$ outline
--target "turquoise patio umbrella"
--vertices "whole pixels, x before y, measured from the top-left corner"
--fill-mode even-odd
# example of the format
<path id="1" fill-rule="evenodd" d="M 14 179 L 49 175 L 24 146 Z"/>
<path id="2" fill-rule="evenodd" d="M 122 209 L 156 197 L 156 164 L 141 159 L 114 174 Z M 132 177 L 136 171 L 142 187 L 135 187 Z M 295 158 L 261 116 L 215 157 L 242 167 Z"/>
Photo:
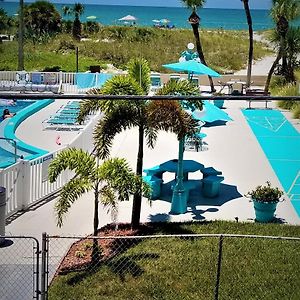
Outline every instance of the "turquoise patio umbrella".
<path id="1" fill-rule="evenodd" d="M 192 116 L 195 120 L 199 120 L 204 122 L 207 123 L 212 123 L 218 121 L 229 121 L 233 120 L 228 116 L 228 114 L 213 104 L 206 100 L 204 101 L 203 102 L 203 110 L 196 110 L 192 112 Z"/>
<path id="2" fill-rule="evenodd" d="M 220 77 L 221 75 L 212 69 L 197 61 L 193 59 L 191 60 L 185 61 L 167 64 L 164 64 L 163 67 L 176 71 L 183 71 L 188 72 L 189 76 L 191 74 L 208 75 L 212 77 Z"/>

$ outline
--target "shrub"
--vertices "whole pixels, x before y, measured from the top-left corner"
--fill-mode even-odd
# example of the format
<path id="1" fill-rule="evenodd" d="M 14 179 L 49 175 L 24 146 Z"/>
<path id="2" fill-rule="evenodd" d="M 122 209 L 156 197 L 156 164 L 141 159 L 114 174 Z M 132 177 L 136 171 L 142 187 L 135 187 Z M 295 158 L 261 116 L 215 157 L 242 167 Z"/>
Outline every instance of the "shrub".
<path id="1" fill-rule="evenodd" d="M 275 203 L 279 202 L 279 201 L 283 194 L 283 190 L 282 192 L 277 186 L 276 188 L 272 187 L 269 181 L 268 182 L 267 180 L 266 185 L 260 185 L 258 186 L 253 190 L 250 191 L 245 195 L 250 197 L 254 200 L 258 202 L 262 202 Z"/>

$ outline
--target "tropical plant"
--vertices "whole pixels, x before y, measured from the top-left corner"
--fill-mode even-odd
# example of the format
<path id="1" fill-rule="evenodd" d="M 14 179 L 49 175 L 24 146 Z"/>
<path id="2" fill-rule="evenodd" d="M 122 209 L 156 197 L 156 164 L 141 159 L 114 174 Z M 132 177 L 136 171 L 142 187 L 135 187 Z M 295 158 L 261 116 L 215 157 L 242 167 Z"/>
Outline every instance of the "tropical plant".
<path id="1" fill-rule="evenodd" d="M 40 41 L 46 37 L 49 37 L 61 31 L 61 17 L 59 13 L 53 4 L 47 1 L 37 1 L 35 2 L 24 6 L 24 14 L 25 36 L 26 38 L 30 38 L 33 42 Z"/>
<path id="2" fill-rule="evenodd" d="M 268 92 L 271 79 L 275 69 L 281 59 L 282 59 L 282 73 L 286 79 L 287 83 L 293 81 L 290 70 L 288 70 L 287 63 L 287 41 L 286 37 L 289 30 L 289 22 L 299 18 L 300 14 L 300 0 L 272 0 L 271 16 L 276 24 L 276 33 L 279 37 L 278 50 L 278 54 L 269 71 L 265 86 L 265 92 Z"/>
<path id="3" fill-rule="evenodd" d="M 83 5 L 80 3 L 75 3 L 73 7 L 65 6 L 63 8 L 63 14 L 66 15 L 74 15 L 73 26 L 72 30 L 72 34 L 75 39 L 80 40 L 81 36 L 81 24 L 80 17 L 84 12 L 84 5 Z"/>
<path id="4" fill-rule="evenodd" d="M 79 121 L 83 121 L 86 116 L 91 112 L 99 109 L 105 113 L 104 117 L 98 123 L 94 131 L 94 135 L 96 155 L 103 159 L 108 157 L 113 140 L 116 134 L 133 127 L 137 126 L 139 131 L 138 136 L 138 150 L 136 168 L 136 175 L 141 177 L 143 168 L 144 140 L 146 139 L 148 147 L 154 147 L 157 136 L 158 130 L 165 130 L 174 132 L 181 137 L 187 133 L 195 130 L 196 125 L 194 120 L 186 112 L 182 110 L 178 101 L 149 101 L 140 99 L 138 100 L 100 100 L 102 101 L 88 100 L 84 101 L 80 108 Z M 94 89 L 89 92 L 93 94 L 118 95 L 143 95 L 147 94 L 150 86 L 150 69 L 147 61 L 143 59 L 132 59 L 128 65 L 129 68 L 127 76 L 115 76 L 111 80 L 107 81 L 101 89 Z M 133 200 L 132 217 L 131 222 L 133 229 L 139 225 L 140 217 L 142 194 L 139 189 L 134 195 Z M 185 86 L 185 94 L 194 94 L 197 88 L 191 83 L 187 82 L 180 87 Z"/>
<path id="5" fill-rule="evenodd" d="M 70 148 L 60 152 L 51 163 L 49 167 L 49 179 L 51 183 L 55 182 L 60 174 L 66 170 L 72 170 L 76 175 L 67 183 L 63 187 L 55 206 L 57 220 L 57 224 L 60 228 L 63 224 L 63 218 L 70 208 L 72 204 L 84 194 L 90 191 L 94 191 L 94 207 L 93 230 L 93 235 L 97 236 L 99 221 L 98 211 L 99 209 L 99 202 L 116 211 L 118 201 L 128 200 L 130 193 L 134 193 L 137 187 L 142 187 L 145 193 L 148 194 L 147 186 L 142 184 L 139 178 L 135 176 L 124 159 L 116 158 L 106 160 L 100 166 L 98 158 L 80 149 Z M 100 254 L 98 249 L 97 240 L 94 240 L 93 251 L 92 257 L 97 260 Z"/>
<path id="6" fill-rule="evenodd" d="M 250 86 L 252 69 L 253 53 L 253 34 L 252 19 L 250 10 L 249 5 L 249 0 L 241 0 L 243 3 L 246 16 L 248 25 L 249 39 L 249 45 L 248 60 L 247 75 L 246 86 L 248 87 Z"/>
<path id="7" fill-rule="evenodd" d="M 14 23 L 12 18 L 8 16 L 7 12 L 2 8 L 0 8 L 0 32 L 6 32 L 12 27 Z"/>
<path id="8" fill-rule="evenodd" d="M 277 187 L 272 187 L 270 182 L 268 181 L 267 180 L 266 185 L 260 185 L 258 186 L 254 189 L 249 192 L 245 195 L 250 197 L 254 200 L 258 202 L 271 203 L 276 203 L 280 201 L 280 199 L 283 195 L 283 191 L 281 190 Z"/>
<path id="9" fill-rule="evenodd" d="M 193 32 L 196 44 L 197 51 L 199 55 L 200 61 L 205 65 L 207 65 L 204 55 L 201 42 L 199 30 L 200 20 L 200 18 L 197 13 L 197 8 L 201 8 L 205 4 L 206 0 L 182 0 L 182 1 L 188 8 L 192 9 L 192 12 L 188 19 L 189 23 L 190 23 L 193 30 Z M 215 92 L 214 84 L 212 78 L 208 76 L 212 92 Z"/>

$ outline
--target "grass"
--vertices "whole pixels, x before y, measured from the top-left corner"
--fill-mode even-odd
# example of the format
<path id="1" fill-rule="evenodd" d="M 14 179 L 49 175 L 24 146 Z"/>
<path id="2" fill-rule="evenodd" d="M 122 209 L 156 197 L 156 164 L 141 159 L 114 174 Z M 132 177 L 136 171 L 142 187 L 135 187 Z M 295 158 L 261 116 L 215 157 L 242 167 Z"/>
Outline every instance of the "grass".
<path id="1" fill-rule="evenodd" d="M 124 243 L 123 251 L 105 262 L 93 272 L 75 272 L 56 277 L 49 290 L 49 299 L 185 299 L 214 299 L 213 295 L 215 286 L 218 251 L 218 238 L 203 238 L 199 239 L 189 238 L 158 238 L 152 239 L 137 240 L 129 245 Z M 241 239 L 225 238 L 223 245 L 223 256 L 219 289 L 220 299 L 300 299 L 300 288 L 298 283 L 300 275 L 299 242 L 291 241 L 256 239 Z M 300 236 L 300 227 L 277 224 L 239 223 L 217 221 L 215 222 L 169 224 L 159 223 L 153 226 L 155 233 L 226 233 L 289 236 Z"/>
<path id="2" fill-rule="evenodd" d="M 274 78 L 272 81 L 271 87 L 271 91 L 272 95 L 277 96 L 300 96 L 300 88 L 299 84 L 300 80 L 300 70 L 297 70 L 295 73 L 297 81 L 297 84 L 285 84 L 283 79 L 280 77 Z M 296 118 L 300 119 L 300 102 L 298 101 L 284 100 L 280 100 L 277 105 L 281 108 L 291 110 L 292 113 L 294 118 Z"/>
<path id="3" fill-rule="evenodd" d="M 75 71 L 75 47 L 79 46 L 79 67 L 80 71 L 86 71 L 90 65 L 100 64 L 104 67 L 108 63 L 112 63 L 115 67 L 124 68 L 130 58 L 142 56 L 150 62 L 152 70 L 167 72 L 162 66 L 162 64 L 177 61 L 182 51 L 186 50 L 186 46 L 190 41 L 194 42 L 194 38 L 191 30 L 184 29 L 168 30 L 163 30 L 154 28 L 140 27 L 105 26 L 101 28 L 99 33 L 87 36 L 90 40 L 78 43 L 73 40 L 70 35 L 61 34 L 52 39 L 48 43 L 42 44 L 37 44 L 27 41 L 24 48 L 25 56 L 25 69 L 29 71 L 34 70 L 41 70 L 47 67 L 56 66 L 60 66 L 62 70 L 69 71 Z M 203 30 L 201 33 L 201 39 L 206 59 L 209 66 L 221 72 L 238 70 L 246 66 L 248 53 L 248 36 L 247 32 L 239 31 L 211 31 Z M 16 70 L 17 66 L 17 41 L 0 44 L 0 53 L 1 57 L 0 66 L 0 70 Z M 257 59 L 266 55 L 271 52 L 261 43 L 255 42 L 254 49 L 254 58 Z"/>

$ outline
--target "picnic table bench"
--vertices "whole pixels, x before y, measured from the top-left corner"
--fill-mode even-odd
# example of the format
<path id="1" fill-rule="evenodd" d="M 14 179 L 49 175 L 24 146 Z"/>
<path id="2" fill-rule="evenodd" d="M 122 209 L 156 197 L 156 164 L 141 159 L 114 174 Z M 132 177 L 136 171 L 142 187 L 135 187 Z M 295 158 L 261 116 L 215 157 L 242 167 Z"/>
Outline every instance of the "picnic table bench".
<path id="1" fill-rule="evenodd" d="M 270 96 L 270 92 L 266 92 L 262 89 L 246 89 L 246 96 Z M 267 110 L 268 106 L 268 102 L 270 102 L 273 100 L 265 99 L 249 99 L 245 101 L 249 102 L 248 103 L 248 108 L 251 109 L 251 103 L 254 102 L 259 102 L 264 101 L 265 103 L 265 107 Z"/>

